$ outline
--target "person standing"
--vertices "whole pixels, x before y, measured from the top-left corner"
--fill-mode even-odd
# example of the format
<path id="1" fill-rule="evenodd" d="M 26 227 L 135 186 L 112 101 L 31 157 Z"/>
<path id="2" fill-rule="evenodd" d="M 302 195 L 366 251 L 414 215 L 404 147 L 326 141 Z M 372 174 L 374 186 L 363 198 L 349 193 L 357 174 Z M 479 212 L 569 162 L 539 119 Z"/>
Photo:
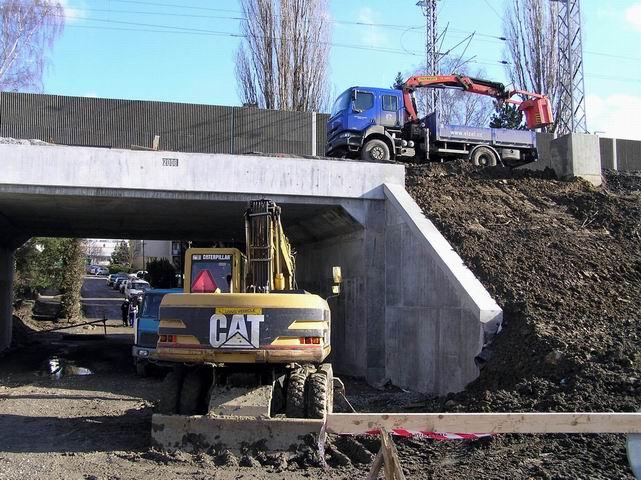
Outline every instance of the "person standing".
<path id="1" fill-rule="evenodd" d="M 121 306 L 121 310 L 122 324 L 124 326 L 128 326 L 128 318 L 130 306 L 130 303 L 128 299 L 125 299 Z"/>
<path id="2" fill-rule="evenodd" d="M 129 313 L 129 327 L 133 327 L 135 322 L 136 316 L 137 318 L 138 308 L 137 303 L 135 299 L 130 300 Z"/>

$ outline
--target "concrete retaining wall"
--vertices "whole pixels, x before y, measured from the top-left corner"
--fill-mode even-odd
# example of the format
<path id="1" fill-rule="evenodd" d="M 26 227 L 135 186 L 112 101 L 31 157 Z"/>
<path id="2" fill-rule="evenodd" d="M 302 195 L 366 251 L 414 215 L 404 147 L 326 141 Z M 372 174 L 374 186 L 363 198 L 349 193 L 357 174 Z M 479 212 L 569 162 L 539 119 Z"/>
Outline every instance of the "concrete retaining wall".
<path id="1" fill-rule="evenodd" d="M 502 321 L 502 310 L 430 221 L 424 215 L 405 189 L 396 185 L 385 185 L 386 204 L 385 271 L 386 313 L 385 317 L 386 359 L 386 374 L 394 384 L 422 392 L 439 394 L 460 390 L 477 377 L 479 372 L 474 360 L 484 345 L 496 332 Z"/>
<path id="2" fill-rule="evenodd" d="M 331 265 L 342 265 L 344 281 L 342 296 L 328 300 L 333 311 L 332 340 L 333 351 L 331 359 L 337 372 L 366 377 L 371 384 L 389 380 L 401 387 L 430 394 L 441 394 L 460 390 L 477 377 L 479 372 L 474 360 L 488 340 L 495 334 L 502 320 L 502 311 L 431 222 L 424 217 L 419 208 L 401 185 L 384 185 L 385 201 L 369 201 L 363 228 L 357 232 L 298 247 L 297 265 L 299 285 L 304 288 L 327 293 L 331 280 Z"/>

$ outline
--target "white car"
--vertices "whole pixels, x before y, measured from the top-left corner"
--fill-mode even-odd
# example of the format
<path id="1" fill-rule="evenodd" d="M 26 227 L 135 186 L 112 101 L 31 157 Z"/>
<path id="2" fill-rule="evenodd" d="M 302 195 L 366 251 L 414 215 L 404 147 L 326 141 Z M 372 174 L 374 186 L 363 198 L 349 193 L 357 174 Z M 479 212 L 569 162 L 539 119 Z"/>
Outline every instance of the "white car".
<path id="1" fill-rule="evenodd" d="M 107 267 L 101 266 L 97 266 L 92 268 L 91 273 L 94 275 L 107 275 L 109 274 L 109 270 Z"/>
<path id="2" fill-rule="evenodd" d="M 126 298 L 130 298 L 132 296 L 142 295 L 147 290 L 151 288 L 150 284 L 143 280 L 130 280 L 126 282 L 124 292 Z"/>

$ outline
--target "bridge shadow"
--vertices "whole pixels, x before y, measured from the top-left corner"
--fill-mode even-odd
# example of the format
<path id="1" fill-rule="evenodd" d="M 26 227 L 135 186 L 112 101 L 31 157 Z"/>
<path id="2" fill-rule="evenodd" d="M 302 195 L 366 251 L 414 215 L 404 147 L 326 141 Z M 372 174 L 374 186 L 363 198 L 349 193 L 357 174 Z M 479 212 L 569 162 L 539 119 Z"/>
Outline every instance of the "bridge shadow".
<path id="1" fill-rule="evenodd" d="M 120 415 L 106 416 L 87 416 L 68 418 L 49 416 L 36 416 L 5 414 L 0 414 L 0 429 L 3 433 L 0 437 L 0 452 L 29 452 L 33 453 L 56 452 L 132 451 L 146 450 L 150 446 L 151 408 L 146 409 L 131 409 Z"/>

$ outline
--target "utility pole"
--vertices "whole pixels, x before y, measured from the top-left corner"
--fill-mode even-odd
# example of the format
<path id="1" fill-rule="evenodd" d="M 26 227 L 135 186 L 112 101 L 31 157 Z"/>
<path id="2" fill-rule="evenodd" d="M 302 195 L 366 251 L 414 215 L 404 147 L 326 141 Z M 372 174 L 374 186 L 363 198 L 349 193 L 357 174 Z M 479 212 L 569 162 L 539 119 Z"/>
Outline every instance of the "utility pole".
<path id="1" fill-rule="evenodd" d="M 415 4 L 421 8 L 426 20 L 426 75 L 436 75 L 439 73 L 438 68 L 439 53 L 437 44 L 438 38 L 437 13 L 437 0 L 420 0 Z M 438 110 L 438 97 L 436 89 L 432 88 L 428 91 L 427 102 L 427 113 Z"/>
<path id="2" fill-rule="evenodd" d="M 559 31 L 558 52 L 559 70 L 560 98 L 557 113 L 557 126 L 556 133 L 560 135 L 571 133 L 587 133 L 585 105 L 585 95 L 583 65 L 583 55 L 581 23 L 580 0 L 549 0 L 559 3 L 558 21 Z"/>

